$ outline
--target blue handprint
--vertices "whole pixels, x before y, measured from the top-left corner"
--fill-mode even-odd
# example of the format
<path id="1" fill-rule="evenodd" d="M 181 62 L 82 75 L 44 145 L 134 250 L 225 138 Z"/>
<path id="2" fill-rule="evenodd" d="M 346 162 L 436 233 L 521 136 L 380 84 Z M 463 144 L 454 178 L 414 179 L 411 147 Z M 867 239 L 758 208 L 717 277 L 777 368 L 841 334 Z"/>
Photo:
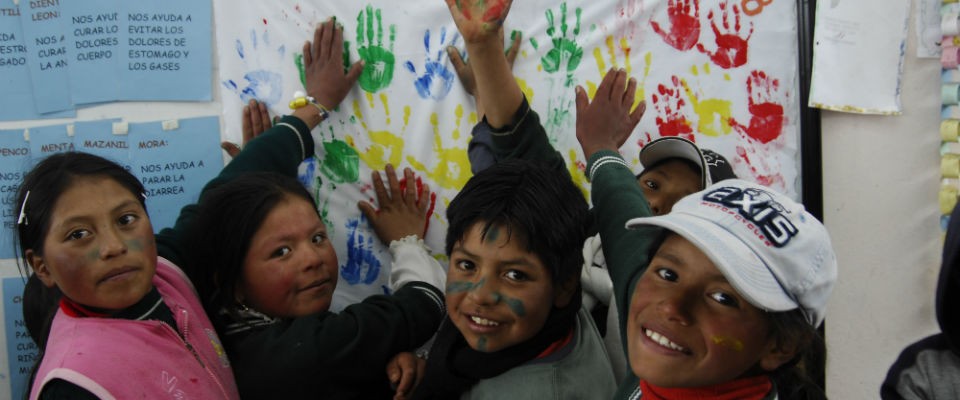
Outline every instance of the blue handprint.
<path id="1" fill-rule="evenodd" d="M 283 96 L 283 77 L 277 72 L 272 71 L 266 64 L 276 61 L 285 61 L 285 45 L 281 44 L 273 51 L 269 52 L 268 57 L 276 56 L 275 60 L 264 59 L 258 48 L 261 40 L 265 46 L 270 46 L 270 39 L 267 31 L 262 32 L 262 39 L 259 39 L 256 30 L 250 30 L 249 50 L 240 39 L 236 39 L 235 46 L 237 56 L 248 66 L 254 69 L 244 74 L 242 83 L 238 83 L 232 79 L 228 79 L 222 82 L 225 87 L 239 95 L 242 103 L 246 104 L 253 98 L 269 105 L 273 105 L 281 101 Z"/>
<path id="2" fill-rule="evenodd" d="M 459 37 L 459 33 L 455 32 L 450 43 L 446 43 L 447 37 L 447 32 L 446 27 L 441 27 L 439 43 L 439 49 L 431 60 L 431 33 L 429 29 L 425 31 L 424 38 L 425 53 L 424 74 L 416 78 L 414 84 L 420 97 L 424 99 L 431 98 L 435 100 L 442 100 L 450 91 L 455 77 L 453 73 L 446 64 L 448 58 L 446 57 L 445 52 L 446 46 L 455 45 Z M 407 61 L 404 66 L 416 76 L 417 74 L 416 69 L 411 61 Z"/>
<path id="3" fill-rule="evenodd" d="M 373 237 L 357 232 L 361 222 L 365 222 L 365 217 L 361 215 L 360 219 L 349 219 L 345 225 L 348 230 L 347 249 L 347 259 L 346 264 L 340 266 L 340 273 L 344 280 L 350 284 L 354 284 L 363 283 L 368 285 L 376 281 L 379 275 L 381 264 L 372 251 L 373 241 Z"/>

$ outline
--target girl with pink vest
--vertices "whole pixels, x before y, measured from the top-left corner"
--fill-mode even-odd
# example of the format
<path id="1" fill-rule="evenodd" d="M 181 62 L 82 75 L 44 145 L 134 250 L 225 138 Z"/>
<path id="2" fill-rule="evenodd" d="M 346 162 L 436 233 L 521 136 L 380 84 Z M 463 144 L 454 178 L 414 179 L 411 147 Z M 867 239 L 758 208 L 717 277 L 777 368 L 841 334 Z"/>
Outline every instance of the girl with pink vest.
<path id="1" fill-rule="evenodd" d="M 35 337 L 41 349 L 42 359 L 32 381 L 29 399 L 126 399 L 130 398 L 173 399 L 239 399 L 231 367 L 213 327 L 198 300 L 193 286 L 178 266 L 157 254 L 164 237 L 155 238 L 145 205 L 144 188 L 137 178 L 115 163 L 91 154 L 70 152 L 52 155 L 39 163 L 24 179 L 17 196 L 18 217 L 17 238 L 22 258 L 47 291 L 58 291 L 63 294 L 50 313 L 52 317 Z M 26 307 L 37 304 L 36 291 L 26 291 L 24 301 Z"/>

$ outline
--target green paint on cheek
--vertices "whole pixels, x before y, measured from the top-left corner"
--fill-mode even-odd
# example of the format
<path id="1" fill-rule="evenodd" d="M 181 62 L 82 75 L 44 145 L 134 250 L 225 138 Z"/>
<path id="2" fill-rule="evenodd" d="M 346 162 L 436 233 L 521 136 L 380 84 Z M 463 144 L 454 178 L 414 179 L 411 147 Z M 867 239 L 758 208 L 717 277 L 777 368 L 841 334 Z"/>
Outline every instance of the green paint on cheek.
<path id="1" fill-rule="evenodd" d="M 455 293 L 466 292 L 474 290 L 478 288 L 482 287 L 485 282 L 485 278 L 476 283 L 471 282 L 459 281 L 449 282 L 446 286 L 446 292 L 449 294 Z"/>
<path id="2" fill-rule="evenodd" d="M 487 341 L 486 337 L 480 337 L 477 342 L 477 350 L 482 352 L 486 352 Z"/>
<path id="3" fill-rule="evenodd" d="M 721 336 L 714 336 L 712 339 L 715 344 L 730 348 L 738 352 L 743 350 L 744 346 L 743 342 L 737 339 L 731 337 Z"/>
<path id="4" fill-rule="evenodd" d="M 499 228 L 496 226 L 491 226 L 486 233 L 486 241 L 495 242 L 498 240 L 500 233 Z"/>
<path id="5" fill-rule="evenodd" d="M 144 247 L 142 242 L 140 240 L 134 239 L 132 240 L 128 240 L 125 244 L 130 250 L 139 251 L 137 252 L 143 251 Z"/>
<path id="6" fill-rule="evenodd" d="M 86 253 L 86 256 L 87 260 L 95 260 L 99 259 L 100 249 L 98 248 L 90 251 Z"/>
<path id="7" fill-rule="evenodd" d="M 504 296 L 503 300 L 512 311 L 519 317 L 525 317 L 525 307 L 522 301 L 518 299 L 507 297 Z"/>

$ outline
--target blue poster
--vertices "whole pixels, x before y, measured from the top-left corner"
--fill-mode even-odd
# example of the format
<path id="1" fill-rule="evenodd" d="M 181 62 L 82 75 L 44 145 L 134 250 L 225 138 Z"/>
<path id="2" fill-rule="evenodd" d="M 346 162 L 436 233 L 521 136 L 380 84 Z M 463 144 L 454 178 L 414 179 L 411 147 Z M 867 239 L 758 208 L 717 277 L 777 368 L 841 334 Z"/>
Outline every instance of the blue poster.
<path id="1" fill-rule="evenodd" d="M 121 86 L 121 100 L 170 100 L 211 101 L 212 79 L 212 2 L 189 0 L 156 1 L 124 2 L 125 10 L 121 15 L 124 25 L 120 33 L 120 80 L 128 84 Z"/>
<path id="2" fill-rule="evenodd" d="M 119 82 L 116 77 L 119 71 L 120 33 L 124 13 L 120 12 L 124 3 L 119 0 L 84 0 L 63 2 L 61 9 L 64 14 L 65 28 L 70 66 L 68 72 L 72 100 L 74 104 L 81 104 L 114 101 L 119 99 Z"/>
<path id="3" fill-rule="evenodd" d="M 38 112 L 43 113 L 72 109 L 68 72 L 67 43 L 59 0 L 22 1 L 20 12 L 20 19 L 26 47 L 30 79 L 34 96 L 34 105 Z"/>
<path id="4" fill-rule="evenodd" d="M 64 124 L 57 125 L 28 128 L 28 136 L 31 159 L 31 166 L 50 155 L 56 153 L 74 150 L 73 136 L 68 135 L 68 126 Z"/>
<path id="5" fill-rule="evenodd" d="M 13 240 L 19 212 L 19 204 L 16 204 L 16 193 L 22 181 L 23 175 L 27 169 L 30 161 L 29 145 L 23 138 L 23 130 L 0 130 L 0 215 L 2 215 L 2 229 L 0 229 L 0 259 L 14 258 L 15 252 L 13 246 Z"/>
<path id="6" fill-rule="evenodd" d="M 172 227 L 182 207 L 197 201 L 200 191 L 205 184 L 219 173 L 223 166 L 222 152 L 219 146 L 220 136 L 219 121 L 217 117 L 202 117 L 166 122 L 131 123 L 129 134 L 133 172 L 143 183 L 147 192 L 147 207 L 154 230 L 158 231 L 166 227 Z"/>
<path id="7" fill-rule="evenodd" d="M 79 121 L 74 124 L 74 145 L 76 150 L 98 155 L 123 165 L 127 170 L 131 169 L 130 164 L 128 138 L 125 124 L 117 122 L 118 132 L 114 135 L 114 122 L 110 120 L 100 120 L 98 121 Z"/>
<path id="8" fill-rule="evenodd" d="M 4 88 L 0 92 L 0 121 L 69 117 L 74 117 L 76 112 L 72 109 L 56 113 L 40 114 L 34 105 L 33 87 L 31 83 L 27 55 L 27 48 L 21 28 L 20 17 L 20 8 L 10 0 L 0 0 L 0 87 Z"/>
<path id="9" fill-rule="evenodd" d="M 5 319 L 4 323 L 10 379 L 11 399 L 22 399 L 27 389 L 31 368 L 38 361 L 39 355 L 37 347 L 30 337 L 25 325 L 23 317 L 22 296 L 25 284 L 24 278 L 20 277 L 3 278 L 2 288 L 3 292 L 4 315 Z"/>

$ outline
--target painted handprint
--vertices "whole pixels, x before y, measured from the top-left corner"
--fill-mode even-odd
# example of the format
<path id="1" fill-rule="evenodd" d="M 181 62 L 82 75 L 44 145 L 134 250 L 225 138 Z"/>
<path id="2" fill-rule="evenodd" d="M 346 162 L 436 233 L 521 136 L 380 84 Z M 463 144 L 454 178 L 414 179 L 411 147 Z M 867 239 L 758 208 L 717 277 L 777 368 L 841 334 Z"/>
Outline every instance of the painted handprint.
<path id="1" fill-rule="evenodd" d="M 785 193 L 787 188 L 783 175 L 781 166 L 777 163 L 775 154 L 780 150 L 772 149 L 770 144 L 763 144 L 756 140 L 751 138 L 738 130 L 739 141 L 736 147 L 737 158 L 734 160 L 734 164 L 745 163 L 751 176 L 742 178 L 756 182 L 760 184 Z"/>
<path id="2" fill-rule="evenodd" d="M 573 73 L 578 67 L 583 56 L 583 49 L 576 43 L 576 37 L 580 32 L 582 8 L 575 8 L 575 24 L 570 38 L 567 34 L 569 29 L 567 22 L 567 3 L 563 1 L 560 5 L 560 22 L 558 31 L 553 10 L 549 8 L 545 13 L 548 24 L 546 32 L 550 37 L 553 46 L 541 59 L 541 67 L 547 72 L 552 74 L 562 70 L 566 72 L 566 78 L 565 86 L 569 87 L 573 86 Z M 531 38 L 530 42 L 534 49 L 539 50 L 539 44 L 535 38 Z"/>
<path id="3" fill-rule="evenodd" d="M 615 68 L 623 66 L 629 78 L 632 76 L 632 64 L 630 58 L 632 50 L 627 39 L 621 37 L 615 46 L 615 40 L 613 36 L 607 36 L 605 40 L 606 49 L 610 64 Z M 635 94 L 634 103 L 636 105 L 645 98 L 645 82 L 650 72 L 652 60 L 652 56 L 651 52 L 647 52 L 643 57 L 644 63 L 643 76 L 637 81 L 637 90 Z M 607 62 L 604 58 L 603 53 L 599 47 L 593 49 L 593 54 L 598 70 L 599 76 L 602 77 L 608 69 Z M 597 89 L 597 83 L 589 80 L 586 83 L 587 91 L 589 98 L 593 99 Z M 618 61 L 617 50 L 618 48 L 623 58 L 622 62 Z"/>
<path id="4" fill-rule="evenodd" d="M 400 136 L 388 130 L 375 130 L 368 126 L 359 101 L 355 100 L 352 105 L 355 119 L 359 121 L 370 142 L 370 147 L 360 148 L 352 136 L 346 136 L 346 142 L 353 148 L 362 150 L 356 155 L 372 170 L 383 170 L 387 164 L 400 165 L 402 158 L 405 143 L 402 137 L 402 133 L 406 126 L 410 113 L 410 106 L 404 106 L 404 122 Z M 381 94 L 385 112 L 386 124 L 390 125 L 389 107 L 385 96 Z"/>
<path id="5" fill-rule="evenodd" d="M 373 254 L 374 235 L 369 231 L 365 233 L 358 227 L 367 225 L 365 216 L 361 215 L 358 219 L 354 218 L 347 221 L 345 225 L 347 229 L 347 259 L 345 264 L 340 266 L 340 276 L 348 283 L 354 285 L 361 283 L 369 285 L 377 280 L 381 267 L 381 261 Z"/>
<path id="6" fill-rule="evenodd" d="M 322 134 L 323 160 L 319 167 L 320 172 L 328 179 L 335 184 L 352 183 L 359 181 L 359 156 L 356 150 L 343 140 L 337 139 L 334 135 L 334 130 L 331 125 L 329 128 L 329 139 L 326 134 Z"/>
<path id="7" fill-rule="evenodd" d="M 693 111 L 698 121 L 696 131 L 701 134 L 714 137 L 729 134 L 731 129 L 730 124 L 730 120 L 732 105 L 732 101 L 719 98 L 705 98 L 702 91 L 693 89 L 690 83 L 685 80 L 681 80 L 682 86 Z M 709 63 L 705 63 L 702 70 L 703 75 L 708 75 L 710 72 Z M 701 75 L 701 70 L 695 66 L 692 69 L 692 75 L 697 76 Z"/>
<path id="8" fill-rule="evenodd" d="M 769 76 L 762 71 L 754 70 L 747 79 L 747 90 L 749 94 L 748 109 L 751 115 L 749 126 L 745 126 L 737 121 L 731 116 L 730 125 L 742 133 L 764 144 L 780 137 L 784 119 L 783 106 L 777 101 L 781 101 L 779 80 Z"/>
<path id="9" fill-rule="evenodd" d="M 691 122 L 685 116 L 682 109 L 686 105 L 686 101 L 682 98 L 682 87 L 684 83 L 675 75 L 671 77 L 671 86 L 667 86 L 663 84 L 658 84 L 657 93 L 652 95 L 652 101 L 657 111 L 656 124 L 658 128 L 660 136 L 678 136 L 693 141 L 695 141 Z"/>
<path id="10" fill-rule="evenodd" d="M 245 43 L 240 38 L 235 41 L 236 54 L 243 63 L 253 69 L 245 73 L 241 82 L 230 79 L 223 81 L 222 85 L 227 89 L 236 93 L 244 104 L 255 98 L 271 107 L 284 99 L 283 92 L 283 76 L 274 71 L 278 70 L 281 63 L 286 62 L 286 50 L 283 44 L 275 48 L 270 48 L 271 44 L 269 34 L 266 30 L 259 34 L 254 30 L 249 31 L 249 43 Z M 267 52 L 261 52 L 262 48 L 269 48 Z"/>
<path id="11" fill-rule="evenodd" d="M 445 148 L 439 126 L 439 117 L 437 113 L 431 113 L 430 122 L 433 128 L 434 148 L 435 157 L 433 163 L 433 167 L 429 167 L 424 163 L 411 156 L 407 156 L 407 160 L 414 169 L 422 172 L 435 183 L 442 188 L 458 190 L 463 187 L 472 175 L 468 154 L 466 148 L 453 146 Z M 454 141 L 459 138 L 460 120 L 463 113 L 462 106 L 458 105 L 455 112 L 458 117 L 453 136 Z"/>
<path id="12" fill-rule="evenodd" d="M 442 100 L 451 90 L 455 75 L 447 65 L 446 47 L 455 45 L 460 36 L 455 31 L 448 44 L 446 27 L 441 27 L 436 53 L 431 55 L 431 33 L 429 29 L 425 31 L 423 40 L 426 54 L 426 59 L 424 63 L 424 74 L 417 77 L 417 71 L 411 60 L 405 63 L 406 69 L 416 76 L 414 85 L 420 97 L 424 99 L 431 98 L 435 100 Z"/>
<path id="13" fill-rule="evenodd" d="M 748 42 L 753 32 L 753 23 L 747 20 L 745 25 L 741 25 L 741 14 L 737 5 L 724 1 L 719 2 L 720 20 L 718 25 L 716 10 L 711 10 L 708 14 L 712 30 L 715 36 L 716 50 L 712 51 L 706 49 L 702 43 L 697 43 L 697 49 L 705 54 L 718 66 L 726 69 L 738 67 L 744 65 L 748 59 Z"/>
<path id="14" fill-rule="evenodd" d="M 360 57 L 365 63 L 363 71 L 358 80 L 359 84 L 363 90 L 369 93 L 375 93 L 389 86 L 392 81 L 395 63 L 395 57 L 393 53 L 394 44 L 396 37 L 396 25 L 390 25 L 388 29 L 389 33 L 389 49 L 384 47 L 383 37 L 384 33 L 381 14 L 381 10 L 368 5 L 365 10 L 359 13 L 357 19 L 357 50 Z"/>
<path id="15" fill-rule="evenodd" d="M 699 38 L 701 28 L 699 18 L 699 0 L 668 0 L 667 5 L 667 11 L 668 21 L 662 28 L 660 23 L 651 19 L 651 25 L 654 31 L 669 45 L 679 50 L 684 51 L 689 50 L 696 44 Z"/>

